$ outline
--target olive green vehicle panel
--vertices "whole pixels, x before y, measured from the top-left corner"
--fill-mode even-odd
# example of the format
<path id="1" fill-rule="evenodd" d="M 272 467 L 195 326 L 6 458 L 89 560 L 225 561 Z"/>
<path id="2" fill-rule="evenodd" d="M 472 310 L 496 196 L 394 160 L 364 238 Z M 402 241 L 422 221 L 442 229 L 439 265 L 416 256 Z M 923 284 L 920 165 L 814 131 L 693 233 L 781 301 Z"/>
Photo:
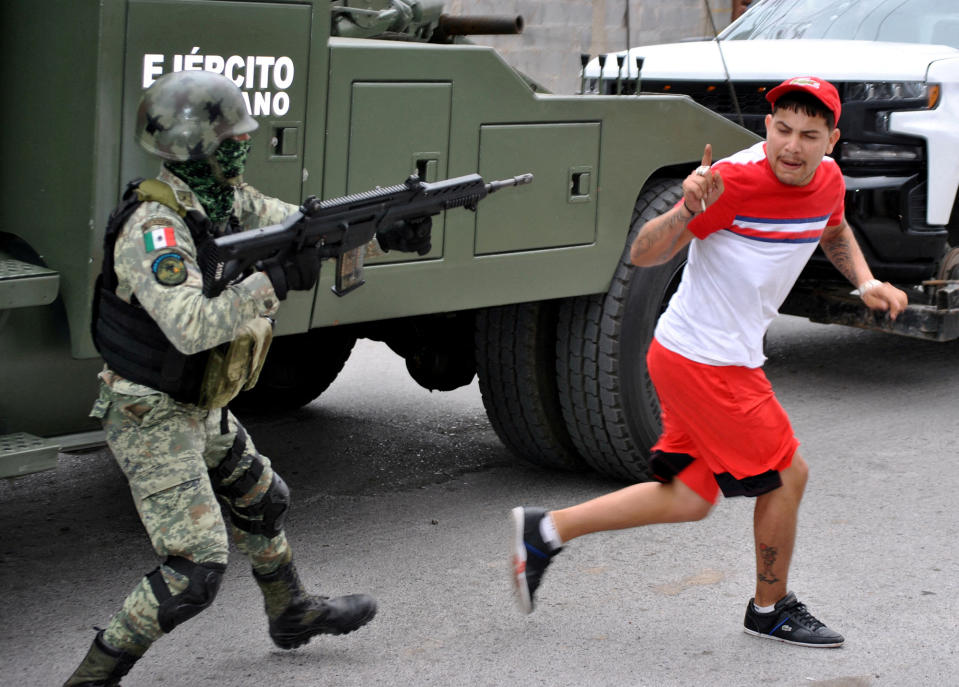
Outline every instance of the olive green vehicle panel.
<path id="1" fill-rule="evenodd" d="M 23 0 L 6 0 L 0 4 L 0 23 L 9 29 L 3 40 L 0 78 L 5 90 L 4 107 L 0 108 L 1 159 L 0 184 L 5 201 L 0 204 L 0 247 L 14 259 L 49 269 L 59 285 L 56 300 L 48 304 L 6 303 L 0 306 L 0 476 L 16 475 L 52 466 L 59 445 L 40 439 L 97 429 L 97 423 L 86 416 L 96 392 L 96 372 L 101 366 L 87 334 L 93 275 L 99 268 L 99 246 L 103 223 L 117 199 L 118 146 L 121 52 L 125 10 L 125 2 L 80 3 L 62 0 L 45 4 L 40 14 L 35 3 Z M 19 277 L 4 287 L 5 291 L 20 291 Z M 40 284 L 26 287 L 39 299 Z"/>
<path id="2" fill-rule="evenodd" d="M 346 164 L 347 192 L 351 193 L 400 182 L 413 172 L 422 173 L 424 182 L 448 178 L 449 129 L 452 100 L 452 83 L 423 83 L 413 82 L 375 83 L 357 82 L 351 87 L 348 145 Z M 433 220 L 433 249 L 428 255 L 429 259 L 441 257 L 444 218 L 441 214 Z M 394 253 L 367 259 L 367 264 L 415 260 L 415 255 Z"/>
<path id="3" fill-rule="evenodd" d="M 236 2 L 184 0 L 130 0 L 124 63 L 123 129 L 119 134 L 121 145 L 121 183 L 138 176 L 155 176 L 160 162 L 140 148 L 133 137 L 139 94 L 157 75 L 181 69 L 220 69 L 231 78 L 237 79 L 259 127 L 252 135 L 254 140 L 245 175 L 262 192 L 296 203 L 312 185 L 308 178 L 304 184 L 303 142 L 307 140 L 307 112 L 310 116 L 309 129 L 324 132 L 325 103 L 311 106 L 307 93 L 325 90 L 328 19 L 313 22 L 313 8 L 308 4 L 277 2 Z M 277 334 L 307 330 L 312 307 L 312 294 L 292 293 L 284 305 L 284 316 Z M 309 137 L 309 146 L 323 156 L 323 136 Z"/>
<path id="4" fill-rule="evenodd" d="M 681 96 L 624 97 L 539 95 L 489 47 L 330 37 L 330 4 L 324 1 L 102 0 L 98 2 L 3 0 L 0 19 L 7 28 L 0 68 L 6 103 L 0 110 L 0 179 L 4 197 L 0 213 L 0 437 L 20 437 L 0 447 L 0 477 L 47 465 L 50 449 L 32 443 L 35 437 L 61 437 L 98 429 L 87 413 L 96 393 L 96 373 L 102 364 L 88 334 L 93 286 L 100 269 L 103 230 L 127 180 L 155 175 L 160 162 L 138 148 L 132 130 L 140 92 L 158 74 L 182 68 L 220 68 L 239 80 L 259 124 L 246 176 L 262 191 L 295 202 L 312 193 L 324 198 L 400 182 L 413 171 L 430 180 L 478 172 L 490 180 L 532 171 L 534 183 L 489 196 L 474 213 L 459 208 L 434 219 L 433 249 L 427 256 L 370 256 L 365 286 L 341 299 L 331 294 L 332 268 L 327 265 L 315 293 L 292 292 L 280 312 L 276 334 L 300 333 L 312 328 L 602 292 L 606 289 L 622 252 L 635 197 L 649 177 L 668 166 L 695 167 L 707 141 L 720 156 L 754 142 L 753 136 Z"/>
<path id="5" fill-rule="evenodd" d="M 90 287 L 93 268 L 89 260 L 77 257 L 95 255 L 97 229 L 92 225 L 98 187 L 96 175 L 109 175 L 111 164 L 115 173 L 116 127 L 112 131 L 113 142 L 98 136 L 112 111 L 114 125 L 119 125 L 118 98 L 104 95 L 119 90 L 105 64 L 111 60 L 118 65 L 120 55 L 96 40 L 79 40 L 79 37 L 117 37 L 122 27 L 122 2 L 105 2 L 102 13 L 89 4 L 62 0 L 44 8 L 44 17 L 38 18 L 35 2 L 0 2 L 3 26 L 16 28 L 5 35 L 0 72 L 6 95 L 0 118 L 3 162 L 0 183 L 5 200 L 0 206 L 0 232 L 24 239 L 30 255 L 16 257 L 42 263 L 56 270 L 60 281 L 60 295 L 72 330 L 83 331 L 89 318 Z M 116 184 L 110 183 L 108 204 L 116 203 Z M 75 353 L 91 355 L 91 348 L 80 345 Z M 62 40 L 50 40 L 51 34 L 61 36 Z"/>
<path id="6" fill-rule="evenodd" d="M 524 194 L 503 194 L 492 204 L 485 204 L 477 216 L 474 253 L 478 255 L 491 255 L 527 250 L 592 244 L 596 237 L 596 196 L 589 184 L 590 178 L 595 176 L 598 169 L 601 126 L 599 122 L 583 123 L 483 125 L 481 129 L 479 166 L 480 174 L 498 176 L 497 170 L 520 168 L 531 160 L 537 160 L 536 185 L 525 190 Z M 544 214 L 535 218 L 537 231 L 516 231 L 515 218 L 526 216 L 529 202 L 543 208 Z"/>
<path id="7" fill-rule="evenodd" d="M 0 399 L 0 435 L 15 432 L 25 432 L 40 436 L 49 436 L 94 430 L 100 425 L 86 416 L 96 396 L 96 374 L 103 366 L 99 358 L 76 359 L 70 355 L 69 336 L 65 317 L 64 298 L 46 306 L 17 308 L 0 312 Z M 28 332 L 23 336 L 10 336 L 8 332 Z"/>
<path id="8" fill-rule="evenodd" d="M 328 198 L 363 189 L 353 186 L 350 170 L 357 165 L 385 170 L 381 186 L 401 181 L 415 150 L 404 142 L 406 127 L 423 127 L 421 121 L 408 122 L 401 88 L 392 103 L 383 92 L 377 113 L 363 113 L 362 117 L 374 117 L 395 136 L 389 148 L 368 148 L 341 133 L 352 131 L 354 91 L 380 84 L 452 84 L 448 149 L 440 164 L 449 176 L 478 172 L 488 180 L 530 171 L 535 182 L 483 200 L 475 214 L 461 210 L 447 211 L 441 237 L 436 237 L 432 254 L 414 262 L 379 264 L 370 260 L 365 287 L 340 300 L 329 292 L 333 276 L 325 269 L 317 295 L 311 327 L 317 327 L 603 292 L 608 286 L 623 248 L 635 199 L 646 180 L 659 169 L 680 163 L 691 169 L 699 163 L 705 143 L 712 142 L 717 158 L 754 143 L 757 138 L 683 97 L 661 96 L 626 97 L 562 96 L 534 93 L 494 50 L 479 46 L 418 44 L 331 37 L 327 144 L 322 193 Z M 445 105 L 433 113 L 438 127 L 446 115 Z M 575 173 L 578 186 L 589 183 L 589 193 L 570 188 Z"/>

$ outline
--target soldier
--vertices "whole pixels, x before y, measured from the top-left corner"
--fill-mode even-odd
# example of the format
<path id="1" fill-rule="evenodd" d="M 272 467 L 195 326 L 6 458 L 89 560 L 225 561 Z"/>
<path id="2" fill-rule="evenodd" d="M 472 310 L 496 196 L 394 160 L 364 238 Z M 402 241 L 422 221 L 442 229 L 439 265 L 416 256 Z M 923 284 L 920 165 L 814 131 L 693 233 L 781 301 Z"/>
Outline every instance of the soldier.
<path id="1" fill-rule="evenodd" d="M 283 650 L 300 646 L 318 634 L 346 634 L 368 623 L 376 613 L 376 600 L 364 594 L 330 598 L 308 594 L 301 584 L 283 528 L 290 492 L 226 405 L 234 395 L 255 382 L 272 335 L 271 318 L 290 290 L 312 290 L 319 274 L 319 258 L 310 252 L 285 262 L 270 261 L 213 297 L 205 296 L 197 255 L 202 243 L 226 232 L 278 223 L 298 208 L 262 194 L 241 180 L 256 121 L 247 112 L 240 90 L 223 75 L 193 71 L 164 75 L 142 94 L 135 133 L 141 146 L 164 160 L 158 179 L 130 184 L 105 233 L 104 263 L 94 307 L 94 338 L 106 364 L 100 375 L 100 394 L 90 414 L 102 421 L 111 450 L 129 482 L 136 507 L 162 565 L 143 577 L 105 628 L 97 633 L 86 656 L 65 685 L 116 685 L 153 642 L 213 603 L 228 559 L 227 515 L 236 546 L 251 559 L 254 577 L 264 595 L 270 638 Z M 430 236 L 409 237 L 399 226 L 377 237 L 383 249 L 424 250 Z"/>

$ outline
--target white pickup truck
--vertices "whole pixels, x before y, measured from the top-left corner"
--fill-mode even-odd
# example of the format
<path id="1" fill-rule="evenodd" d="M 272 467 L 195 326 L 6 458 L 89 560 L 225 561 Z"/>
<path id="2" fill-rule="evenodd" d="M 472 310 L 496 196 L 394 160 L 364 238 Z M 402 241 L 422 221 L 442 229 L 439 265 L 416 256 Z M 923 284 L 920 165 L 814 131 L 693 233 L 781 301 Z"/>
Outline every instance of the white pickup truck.
<path id="1" fill-rule="evenodd" d="M 842 96 L 841 138 L 833 153 L 844 174 L 847 187 L 846 212 L 876 277 L 907 287 L 917 318 L 893 325 L 877 319 L 838 292 L 847 286 L 818 252 L 782 310 L 819 320 L 879 328 L 939 340 L 959 338 L 959 282 L 959 256 L 959 2 L 936 0 L 760 0 L 714 39 L 635 47 L 627 52 L 592 59 L 583 70 L 583 90 L 603 94 L 649 92 L 684 94 L 764 137 L 764 119 L 770 108 L 763 95 L 770 88 L 791 76 L 814 75 L 833 81 Z M 836 298 L 825 298 L 829 281 L 836 284 Z"/>

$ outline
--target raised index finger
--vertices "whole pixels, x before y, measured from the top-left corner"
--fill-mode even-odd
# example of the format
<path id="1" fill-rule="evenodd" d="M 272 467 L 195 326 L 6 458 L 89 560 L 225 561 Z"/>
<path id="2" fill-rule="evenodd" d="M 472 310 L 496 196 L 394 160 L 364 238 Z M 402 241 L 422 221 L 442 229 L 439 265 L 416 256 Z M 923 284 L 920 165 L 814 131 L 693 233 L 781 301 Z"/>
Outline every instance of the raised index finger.
<path id="1" fill-rule="evenodd" d="M 704 153 L 702 159 L 702 166 L 708 167 L 711 166 L 712 160 L 712 151 L 711 144 L 707 143 L 705 146 Z"/>

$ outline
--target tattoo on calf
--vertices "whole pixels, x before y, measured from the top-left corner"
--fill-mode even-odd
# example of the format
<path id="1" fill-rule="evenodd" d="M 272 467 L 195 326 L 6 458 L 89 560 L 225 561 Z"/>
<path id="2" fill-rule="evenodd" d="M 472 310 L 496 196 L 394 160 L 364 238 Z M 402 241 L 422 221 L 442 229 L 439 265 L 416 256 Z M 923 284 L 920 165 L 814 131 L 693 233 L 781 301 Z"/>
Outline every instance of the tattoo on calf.
<path id="1" fill-rule="evenodd" d="M 762 563 L 762 568 L 757 574 L 758 581 L 768 584 L 773 584 L 779 582 L 779 578 L 775 574 L 773 570 L 778 554 L 778 548 L 759 543 L 759 551 Z"/>

